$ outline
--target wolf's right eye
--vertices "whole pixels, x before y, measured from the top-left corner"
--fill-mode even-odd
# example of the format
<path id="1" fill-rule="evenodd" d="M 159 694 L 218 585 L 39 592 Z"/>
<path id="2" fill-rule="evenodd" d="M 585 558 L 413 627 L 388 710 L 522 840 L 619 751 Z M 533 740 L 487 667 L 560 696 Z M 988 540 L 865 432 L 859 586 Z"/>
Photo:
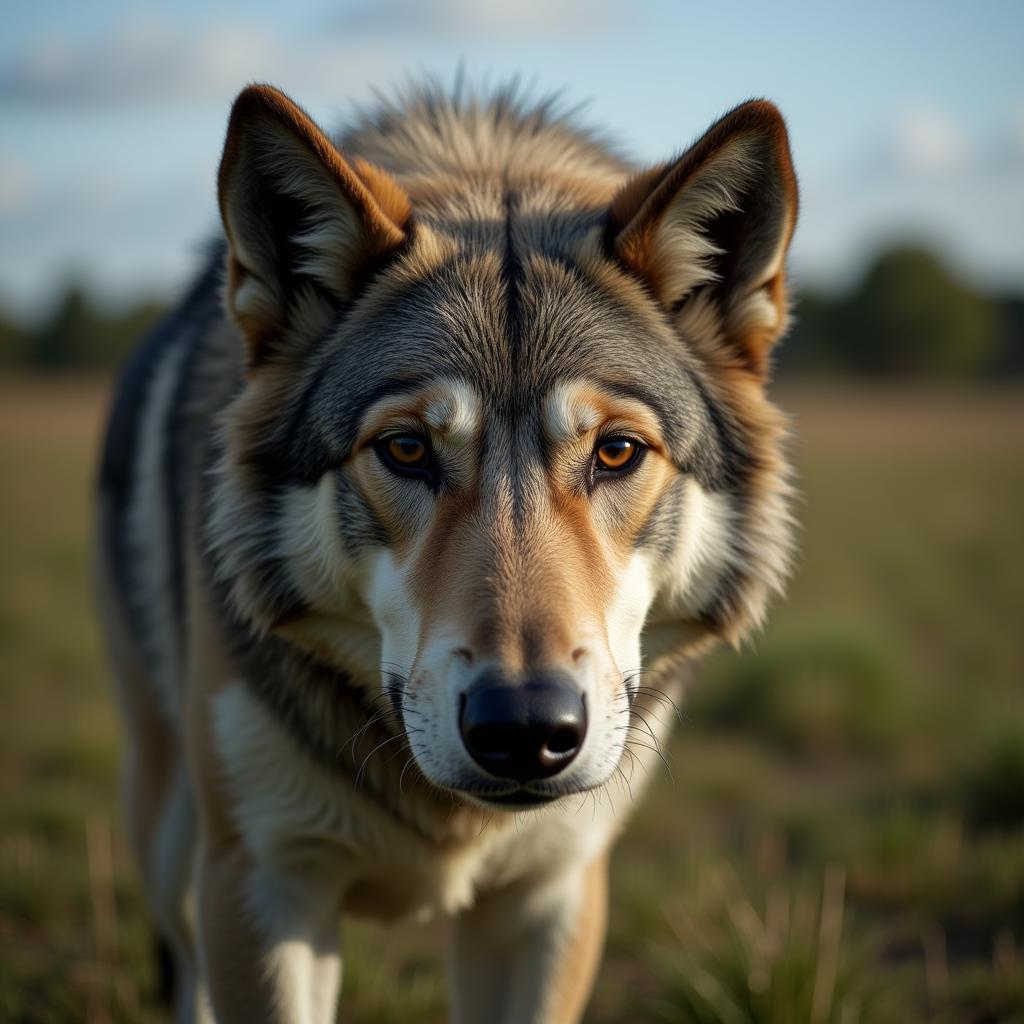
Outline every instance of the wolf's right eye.
<path id="1" fill-rule="evenodd" d="M 622 436 L 607 438 L 597 447 L 595 452 L 597 468 L 602 471 L 614 473 L 623 472 L 634 466 L 643 453 L 643 446 L 630 438 Z"/>
<path id="2" fill-rule="evenodd" d="M 379 439 L 375 447 L 378 456 L 386 467 L 398 475 L 430 480 L 433 476 L 432 467 L 433 462 L 430 446 L 426 439 L 416 434 L 396 434 Z"/>

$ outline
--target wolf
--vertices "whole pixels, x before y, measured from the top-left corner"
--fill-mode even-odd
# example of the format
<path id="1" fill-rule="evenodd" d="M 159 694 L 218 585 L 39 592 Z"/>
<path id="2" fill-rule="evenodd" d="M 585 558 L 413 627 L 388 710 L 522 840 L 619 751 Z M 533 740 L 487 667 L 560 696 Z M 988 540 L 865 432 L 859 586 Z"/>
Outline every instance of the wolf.
<path id="1" fill-rule="evenodd" d="M 786 256 L 797 214 L 797 188 L 784 121 L 772 103 L 754 99 L 731 110 L 677 158 L 639 170 L 555 106 L 503 90 L 484 96 L 425 86 L 366 111 L 334 139 L 276 88 L 253 84 L 233 103 L 217 182 L 223 231 L 186 298 L 129 359 L 112 408 L 98 480 L 99 601 L 126 730 L 124 784 L 131 842 L 173 973 L 177 1020 L 320 1024 L 334 1019 L 340 989 L 339 919 L 355 914 L 395 922 L 448 919 L 451 1019 L 466 1024 L 561 1024 L 582 1018 L 605 938 L 608 851 L 657 760 L 688 665 L 719 640 L 735 644 L 762 621 L 769 598 L 784 588 L 794 543 L 784 417 L 767 396 L 771 348 L 787 325 Z"/>

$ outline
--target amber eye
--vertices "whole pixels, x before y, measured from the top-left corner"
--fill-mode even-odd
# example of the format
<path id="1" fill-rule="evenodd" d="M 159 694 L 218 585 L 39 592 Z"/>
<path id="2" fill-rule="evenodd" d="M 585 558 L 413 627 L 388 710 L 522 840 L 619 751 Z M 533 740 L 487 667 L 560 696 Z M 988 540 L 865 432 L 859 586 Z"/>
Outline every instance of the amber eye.
<path id="1" fill-rule="evenodd" d="M 422 438 L 412 435 L 402 435 L 389 438 L 385 441 L 384 447 L 389 458 L 400 467 L 412 469 L 420 467 L 426 462 L 428 451 L 426 443 Z"/>
<path id="2" fill-rule="evenodd" d="M 616 472 L 625 470 L 634 464 L 642 449 L 642 445 L 635 441 L 625 437 L 612 437 L 601 442 L 596 449 L 597 469 Z"/>
<path id="3" fill-rule="evenodd" d="M 426 482 L 435 490 L 439 485 L 438 466 L 429 442 L 426 437 L 413 433 L 384 436 L 378 439 L 374 446 L 379 459 L 385 467 L 397 476 Z"/>

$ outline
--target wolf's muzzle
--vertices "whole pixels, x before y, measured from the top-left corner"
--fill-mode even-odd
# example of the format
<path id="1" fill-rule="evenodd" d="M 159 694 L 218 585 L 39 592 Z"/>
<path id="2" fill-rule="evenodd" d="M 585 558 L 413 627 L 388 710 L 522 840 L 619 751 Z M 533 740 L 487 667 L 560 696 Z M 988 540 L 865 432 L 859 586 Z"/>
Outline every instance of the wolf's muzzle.
<path id="1" fill-rule="evenodd" d="M 582 747 L 587 725 L 586 708 L 583 695 L 567 677 L 554 673 L 538 675 L 522 682 L 511 682 L 495 672 L 486 672 L 474 682 L 461 698 L 460 731 L 467 750 L 478 765 L 493 776 L 514 780 L 523 784 L 556 775 L 569 765 Z"/>

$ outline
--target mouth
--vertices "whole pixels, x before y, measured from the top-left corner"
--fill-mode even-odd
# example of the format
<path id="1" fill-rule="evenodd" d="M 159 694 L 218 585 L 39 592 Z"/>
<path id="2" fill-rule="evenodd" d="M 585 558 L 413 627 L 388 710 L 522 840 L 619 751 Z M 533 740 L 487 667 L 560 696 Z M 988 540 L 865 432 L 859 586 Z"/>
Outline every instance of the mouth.
<path id="1" fill-rule="evenodd" d="M 530 787 L 520 786 L 505 790 L 482 789 L 471 785 L 464 787 L 456 787 L 455 792 L 472 803 L 490 810 L 527 810 L 540 808 L 551 804 L 567 794 L 563 792 L 551 792 L 544 790 L 536 790 Z"/>
<path id="2" fill-rule="evenodd" d="M 485 796 L 472 794 L 467 794 L 473 799 L 491 808 L 512 809 L 520 810 L 533 809 L 548 805 L 558 799 L 558 795 L 538 794 L 525 789 L 520 789 L 506 794 L 489 794 Z"/>
<path id="3" fill-rule="evenodd" d="M 471 802 L 490 810 L 526 810 L 537 809 L 551 805 L 562 798 L 587 791 L 577 789 L 553 791 L 545 789 L 538 789 L 531 786 L 521 786 L 506 790 L 496 791 L 468 786 L 456 788 L 457 793 Z"/>

